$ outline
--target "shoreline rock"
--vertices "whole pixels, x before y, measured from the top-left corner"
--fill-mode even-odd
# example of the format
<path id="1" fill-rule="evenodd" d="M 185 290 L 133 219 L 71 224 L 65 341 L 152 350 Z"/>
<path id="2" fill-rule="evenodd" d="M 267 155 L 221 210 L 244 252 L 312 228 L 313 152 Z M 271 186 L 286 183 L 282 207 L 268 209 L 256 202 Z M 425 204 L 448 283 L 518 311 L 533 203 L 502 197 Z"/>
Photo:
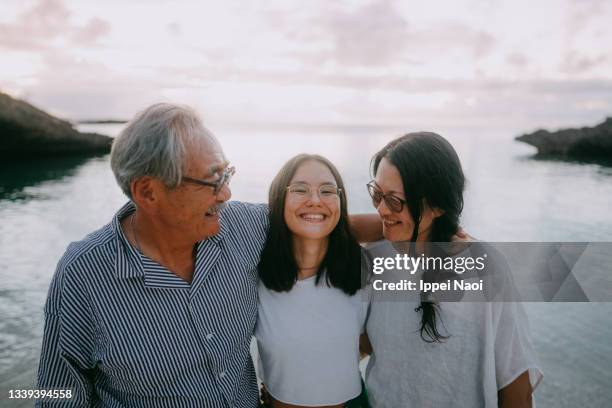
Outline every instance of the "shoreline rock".
<path id="1" fill-rule="evenodd" d="M 77 123 L 80 124 L 124 124 L 128 122 L 128 120 L 118 119 L 87 119 L 83 120 L 78 120 Z"/>
<path id="2" fill-rule="evenodd" d="M 82 133 L 76 130 L 70 122 L 54 117 L 24 101 L 16 99 L 0 91 L 0 156 L 10 158 L 14 157 L 71 155 L 72 154 L 90 154 L 109 153 L 113 139 L 108 136 L 95 133 Z"/>
<path id="3" fill-rule="evenodd" d="M 538 130 L 532 133 L 525 134 L 517 137 L 514 139 L 533 146 L 538 149 L 537 156 L 544 157 L 550 156 L 577 159 L 581 159 L 608 160 L 612 159 L 612 117 L 608 117 L 605 121 L 593 127 L 571 128 L 550 132 L 546 130 Z"/>

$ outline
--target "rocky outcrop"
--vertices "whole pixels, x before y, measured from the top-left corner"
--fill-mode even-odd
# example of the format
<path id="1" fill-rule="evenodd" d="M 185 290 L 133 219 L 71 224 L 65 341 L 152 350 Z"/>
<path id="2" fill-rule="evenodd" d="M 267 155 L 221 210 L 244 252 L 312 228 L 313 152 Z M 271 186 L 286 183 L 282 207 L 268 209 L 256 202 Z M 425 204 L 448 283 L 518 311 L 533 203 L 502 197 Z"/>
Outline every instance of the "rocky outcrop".
<path id="1" fill-rule="evenodd" d="M 30 156 L 54 156 L 66 154 L 104 153 L 110 151 L 112 140 L 109 136 L 92 133 L 82 133 L 73 128 L 72 124 L 64 120 L 59 119 L 23 101 L 13 98 L 6 94 L 0 92 L 0 157 L 4 158 Z"/>
<path id="2" fill-rule="evenodd" d="M 124 124 L 128 122 L 127 120 L 119 119 L 82 119 L 84 120 L 80 120 L 76 123 L 81 124 Z"/>
<path id="3" fill-rule="evenodd" d="M 594 127 L 585 127 L 577 129 L 564 129 L 554 132 L 542 130 L 516 137 L 515 139 L 537 147 L 539 156 L 560 156 L 579 159 L 608 159 L 612 160 L 612 117 L 608 117 L 604 122 Z"/>

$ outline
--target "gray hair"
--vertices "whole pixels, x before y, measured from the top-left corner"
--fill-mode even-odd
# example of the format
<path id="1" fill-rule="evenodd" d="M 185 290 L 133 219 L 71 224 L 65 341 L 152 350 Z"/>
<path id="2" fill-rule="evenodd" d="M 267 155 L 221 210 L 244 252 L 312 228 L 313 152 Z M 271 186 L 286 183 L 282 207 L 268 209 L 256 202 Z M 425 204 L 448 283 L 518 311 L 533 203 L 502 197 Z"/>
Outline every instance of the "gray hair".
<path id="1" fill-rule="evenodd" d="M 118 184 L 126 195 L 132 199 L 131 183 L 140 177 L 149 176 L 159 179 L 170 188 L 176 188 L 181 182 L 187 152 L 189 148 L 196 140 L 204 138 L 213 138 L 212 134 L 205 128 L 197 114 L 191 109 L 185 106 L 164 103 L 160 103 L 151 106 L 136 115 L 114 141 L 111 151 L 111 167 Z"/>

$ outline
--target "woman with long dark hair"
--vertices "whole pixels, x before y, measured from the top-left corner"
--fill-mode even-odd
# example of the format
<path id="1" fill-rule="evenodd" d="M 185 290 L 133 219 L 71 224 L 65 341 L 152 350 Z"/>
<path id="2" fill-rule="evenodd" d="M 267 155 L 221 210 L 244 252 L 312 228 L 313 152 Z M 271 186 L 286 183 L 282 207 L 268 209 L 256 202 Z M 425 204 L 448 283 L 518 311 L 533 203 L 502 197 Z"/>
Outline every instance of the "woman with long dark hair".
<path id="1" fill-rule="evenodd" d="M 397 301 L 384 301 L 384 293 L 378 300 L 373 290 L 367 321 L 367 342 L 373 352 L 366 371 L 366 382 L 373 407 L 454 406 L 463 407 L 531 407 L 531 393 L 541 378 L 529 336 L 525 314 L 519 303 L 474 302 L 438 302 L 425 296 L 413 300 Z M 427 248 L 427 242 L 448 242 L 457 234 L 462 210 L 465 179 L 458 156 L 449 142 L 438 134 L 427 132 L 409 133 L 392 141 L 374 156 L 372 163 L 373 180 L 368 184 L 369 193 L 383 223 L 384 241 L 371 247 L 367 252 L 393 254 L 402 242 L 407 249 Z"/>
<path id="2" fill-rule="evenodd" d="M 367 403 L 355 401 L 363 393 L 359 368 L 359 337 L 363 330 L 367 305 L 359 294 L 361 286 L 360 247 L 349 226 L 346 197 L 341 177 L 333 164 L 322 156 L 301 154 L 286 163 L 272 182 L 269 193 L 270 231 L 260 261 L 259 308 L 256 335 L 261 363 L 261 374 L 269 395 L 271 407 L 344 407 L 351 399 L 350 406 L 365 407 Z"/>

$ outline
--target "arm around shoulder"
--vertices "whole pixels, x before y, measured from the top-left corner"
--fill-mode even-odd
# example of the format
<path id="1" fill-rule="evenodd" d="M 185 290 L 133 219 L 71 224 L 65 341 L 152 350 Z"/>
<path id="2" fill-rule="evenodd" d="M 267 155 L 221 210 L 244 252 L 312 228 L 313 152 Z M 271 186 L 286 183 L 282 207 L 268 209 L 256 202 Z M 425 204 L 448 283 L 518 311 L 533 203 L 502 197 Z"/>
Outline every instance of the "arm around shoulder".
<path id="1" fill-rule="evenodd" d="M 359 243 L 370 242 L 374 242 L 383 239 L 383 228 L 381 220 L 378 214 L 352 214 L 349 216 L 351 227 Z"/>

